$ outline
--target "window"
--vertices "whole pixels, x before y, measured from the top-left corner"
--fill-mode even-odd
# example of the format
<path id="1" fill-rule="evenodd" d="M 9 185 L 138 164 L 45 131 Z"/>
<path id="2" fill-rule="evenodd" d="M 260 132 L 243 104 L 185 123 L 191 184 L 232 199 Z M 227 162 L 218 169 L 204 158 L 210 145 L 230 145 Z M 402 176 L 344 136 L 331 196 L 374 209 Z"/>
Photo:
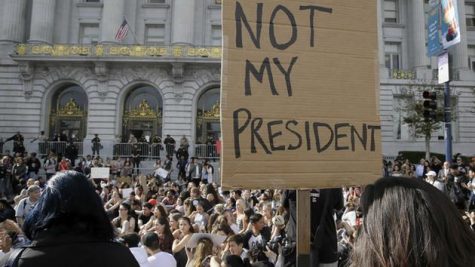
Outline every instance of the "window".
<path id="1" fill-rule="evenodd" d="M 83 0 L 84 3 L 99 3 L 102 1 L 100 0 Z"/>
<path id="2" fill-rule="evenodd" d="M 466 23 L 467 27 L 475 27 L 475 2 L 466 2 L 465 6 L 466 18 Z"/>
<path id="3" fill-rule="evenodd" d="M 148 3 L 153 4 L 158 4 L 165 3 L 165 0 L 148 0 Z"/>
<path id="4" fill-rule="evenodd" d="M 387 69 L 394 70 L 401 69 L 401 43 L 395 42 L 385 42 L 385 48 L 384 46 L 385 54 L 385 65 Z"/>
<path id="5" fill-rule="evenodd" d="M 148 24 L 146 25 L 145 34 L 145 44 L 164 44 L 165 42 L 165 25 L 163 24 Z"/>
<path id="6" fill-rule="evenodd" d="M 393 103 L 393 135 L 396 140 L 412 140 L 414 133 L 410 126 L 404 122 L 404 118 L 408 115 L 407 109 L 408 103 L 414 100 L 411 96 L 401 95 L 395 95 Z"/>
<path id="7" fill-rule="evenodd" d="M 80 24 L 79 41 L 80 44 L 88 44 L 97 43 L 99 39 L 99 24 L 97 23 L 86 23 L 84 24 Z"/>
<path id="8" fill-rule="evenodd" d="M 221 25 L 212 25 L 211 28 L 211 45 L 214 46 L 221 46 L 222 44 L 222 32 Z"/>
<path id="9" fill-rule="evenodd" d="M 475 71 L 475 45 L 468 45 L 468 54 L 469 68 L 473 71 Z"/>
<path id="10" fill-rule="evenodd" d="M 384 22 L 389 23 L 399 23 L 399 1 L 397 0 L 385 0 L 384 3 Z"/>

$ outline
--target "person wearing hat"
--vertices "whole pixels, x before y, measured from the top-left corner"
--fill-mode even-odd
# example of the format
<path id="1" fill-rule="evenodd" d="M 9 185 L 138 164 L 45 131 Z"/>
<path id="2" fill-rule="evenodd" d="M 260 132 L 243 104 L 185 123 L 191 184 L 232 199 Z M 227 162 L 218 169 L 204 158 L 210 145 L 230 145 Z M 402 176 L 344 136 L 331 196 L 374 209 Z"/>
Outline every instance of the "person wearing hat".
<path id="1" fill-rule="evenodd" d="M 21 226 L 22 226 L 25 219 L 28 214 L 33 208 L 39 199 L 41 195 L 41 191 L 39 186 L 37 185 L 33 185 L 29 187 L 28 186 L 27 193 L 28 197 L 22 199 L 16 207 L 15 211 L 15 215 L 17 220 L 17 223 Z"/>
<path id="2" fill-rule="evenodd" d="M 426 182 L 430 183 L 432 185 L 442 192 L 445 193 L 446 191 L 446 186 L 444 182 L 437 179 L 437 173 L 434 171 L 430 171 L 426 173 Z"/>
<path id="3" fill-rule="evenodd" d="M 172 267 L 176 267 L 177 263 L 175 259 L 171 254 L 164 252 L 160 250 L 160 243 L 158 235 L 154 232 L 149 232 L 144 235 L 142 239 L 144 245 L 146 250 L 149 255 L 148 260 L 151 266 Z"/>

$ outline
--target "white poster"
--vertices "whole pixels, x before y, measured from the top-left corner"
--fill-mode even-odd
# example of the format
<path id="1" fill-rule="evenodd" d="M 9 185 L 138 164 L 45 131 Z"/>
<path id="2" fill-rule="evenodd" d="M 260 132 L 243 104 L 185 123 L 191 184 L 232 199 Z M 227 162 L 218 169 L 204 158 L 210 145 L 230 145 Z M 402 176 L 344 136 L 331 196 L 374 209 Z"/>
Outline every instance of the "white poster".
<path id="1" fill-rule="evenodd" d="M 94 167 L 96 168 L 91 168 L 91 178 L 96 179 L 109 179 L 110 169 L 110 168 L 101 167 L 103 168 L 98 167 Z"/>
<path id="2" fill-rule="evenodd" d="M 445 52 L 438 57 L 438 83 L 441 84 L 442 84 L 449 81 L 449 61 L 448 54 L 449 53 Z"/>

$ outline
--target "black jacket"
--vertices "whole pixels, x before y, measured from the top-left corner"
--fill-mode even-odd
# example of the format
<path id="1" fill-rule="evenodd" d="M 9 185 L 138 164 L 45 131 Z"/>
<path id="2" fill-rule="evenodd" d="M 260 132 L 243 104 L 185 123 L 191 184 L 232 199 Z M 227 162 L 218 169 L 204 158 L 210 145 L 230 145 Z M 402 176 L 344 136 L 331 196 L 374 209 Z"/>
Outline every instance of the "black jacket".
<path id="1" fill-rule="evenodd" d="M 128 248 L 118 243 L 95 240 L 94 238 L 77 235 L 69 235 L 53 236 L 43 233 L 37 240 L 33 242 L 31 247 L 26 249 L 22 254 L 18 262 L 18 267 L 37 267 L 41 266 L 56 267 L 81 267 L 85 266 L 92 267 L 140 267 Z M 0 261 L 0 266 L 4 266 L 9 254 L 6 254 Z"/>

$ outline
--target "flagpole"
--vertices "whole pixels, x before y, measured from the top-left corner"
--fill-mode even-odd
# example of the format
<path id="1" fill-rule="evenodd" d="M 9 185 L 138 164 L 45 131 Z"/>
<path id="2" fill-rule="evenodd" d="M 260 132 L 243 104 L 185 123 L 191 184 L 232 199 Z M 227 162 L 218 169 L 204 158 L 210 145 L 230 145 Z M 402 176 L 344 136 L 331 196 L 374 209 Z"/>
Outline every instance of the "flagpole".
<path id="1" fill-rule="evenodd" d="M 128 23 L 129 25 L 129 30 L 132 32 L 135 44 L 139 44 L 136 37 L 135 32 L 132 28 L 130 24 L 129 24 L 127 18 L 125 16 L 122 18 L 127 21 L 127 25 Z"/>

